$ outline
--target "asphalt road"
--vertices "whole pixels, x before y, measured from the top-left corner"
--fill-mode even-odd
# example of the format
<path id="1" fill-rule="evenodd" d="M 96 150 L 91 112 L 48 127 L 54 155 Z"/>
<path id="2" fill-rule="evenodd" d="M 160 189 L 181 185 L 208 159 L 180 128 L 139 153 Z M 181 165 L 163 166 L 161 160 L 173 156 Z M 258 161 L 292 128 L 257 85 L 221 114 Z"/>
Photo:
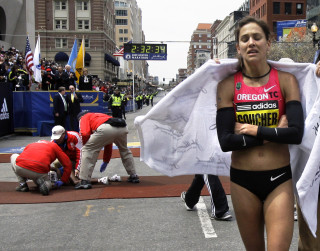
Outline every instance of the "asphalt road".
<path id="1" fill-rule="evenodd" d="M 228 222 L 209 220 L 210 208 L 210 200 L 209 196 L 204 196 L 196 211 L 187 211 L 179 197 L 167 198 L 125 199 L 115 199 L 95 200 L 61 203 L 35 204 L 10 204 L 0 205 L 0 250 L 118 250 L 223 250 L 245 250 L 238 231 L 235 219 Z M 0 148 L 10 146 L 15 147 L 24 146 L 39 139 L 39 137 L 11 135 L 0 138 Z M 128 142 L 139 142 L 138 135 L 133 124 L 134 117 L 145 114 L 151 107 L 145 107 L 141 110 L 127 114 L 127 120 L 129 131 Z M 105 175 L 117 174 L 123 176 L 127 176 L 125 171 L 119 159 L 113 159 L 108 167 Z M 0 181 L 17 181 L 9 164 L 0 164 Z M 142 176 L 151 175 L 162 175 L 140 162 L 139 158 L 135 158 L 138 174 Z M 297 250 L 298 234 L 298 225 L 295 221 L 294 235 L 290 250 Z M 234 215 L 231 197 L 227 195 L 231 214 Z M 92 177 L 101 177 L 97 167 Z M 155 99 L 155 104 L 164 95 L 160 93 Z M 99 159 L 97 166 L 101 163 Z M 41 137 L 47 139 L 50 137 Z"/>

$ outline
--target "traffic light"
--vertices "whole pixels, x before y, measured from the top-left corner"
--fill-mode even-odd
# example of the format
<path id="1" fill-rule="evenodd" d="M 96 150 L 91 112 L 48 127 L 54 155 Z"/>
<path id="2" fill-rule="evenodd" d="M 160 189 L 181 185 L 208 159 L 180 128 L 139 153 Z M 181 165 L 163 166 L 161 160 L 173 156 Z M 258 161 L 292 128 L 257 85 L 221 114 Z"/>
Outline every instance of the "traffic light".
<path id="1" fill-rule="evenodd" d="M 172 78 L 172 82 L 174 82 L 174 78 Z"/>
<path id="2" fill-rule="evenodd" d="M 163 78 L 163 82 L 165 82 L 165 78 Z"/>

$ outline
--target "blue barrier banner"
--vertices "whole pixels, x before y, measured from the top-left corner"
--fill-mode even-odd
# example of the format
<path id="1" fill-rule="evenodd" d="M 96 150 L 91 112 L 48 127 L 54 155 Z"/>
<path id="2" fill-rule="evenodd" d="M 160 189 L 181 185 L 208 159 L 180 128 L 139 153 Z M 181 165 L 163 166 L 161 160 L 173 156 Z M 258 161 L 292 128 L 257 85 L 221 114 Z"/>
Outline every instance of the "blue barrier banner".
<path id="1" fill-rule="evenodd" d="M 41 124 L 51 127 L 54 122 L 53 107 L 53 98 L 57 93 L 57 91 L 34 91 L 20 91 L 16 92 L 13 92 L 14 128 L 14 132 L 23 132 L 32 133 L 33 136 L 41 135 Z M 89 91 L 79 91 L 83 97 L 84 101 L 81 105 L 82 112 L 83 111 L 106 113 L 111 112 L 108 110 L 107 103 L 103 101 L 103 92 Z M 48 130 L 52 130 L 49 127 Z"/>
<path id="2" fill-rule="evenodd" d="M 0 136 L 1 136 L 12 133 L 13 131 L 13 116 L 12 97 L 12 92 L 9 87 L 9 83 L 4 83 L 3 81 L 0 85 Z"/>

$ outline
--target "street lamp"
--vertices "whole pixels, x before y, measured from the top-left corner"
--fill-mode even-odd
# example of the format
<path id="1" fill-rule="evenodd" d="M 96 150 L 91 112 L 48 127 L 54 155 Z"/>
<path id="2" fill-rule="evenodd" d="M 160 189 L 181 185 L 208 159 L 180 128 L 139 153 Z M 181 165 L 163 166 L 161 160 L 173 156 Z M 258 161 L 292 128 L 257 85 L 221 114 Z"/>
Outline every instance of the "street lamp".
<path id="1" fill-rule="evenodd" d="M 315 36 L 318 30 L 318 28 L 316 24 L 317 23 L 313 23 L 312 27 L 311 25 L 311 30 L 313 34 L 313 46 L 314 48 L 317 43 L 318 45 L 318 49 L 320 49 L 320 39 L 316 39 L 316 36 Z"/>

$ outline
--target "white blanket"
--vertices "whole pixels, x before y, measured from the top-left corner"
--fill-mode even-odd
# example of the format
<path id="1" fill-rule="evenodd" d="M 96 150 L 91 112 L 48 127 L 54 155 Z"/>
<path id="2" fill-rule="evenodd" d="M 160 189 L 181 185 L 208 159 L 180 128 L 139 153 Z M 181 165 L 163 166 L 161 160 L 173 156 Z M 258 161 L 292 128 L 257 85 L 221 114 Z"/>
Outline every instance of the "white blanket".
<path id="1" fill-rule="evenodd" d="M 218 142 L 216 130 L 216 86 L 223 79 L 237 71 L 238 64 L 237 60 L 221 60 L 221 64 L 216 64 L 212 59 L 176 87 L 144 116 L 140 116 L 135 119 L 135 124 L 138 130 L 141 144 L 141 159 L 150 167 L 168 176 L 173 176 L 191 174 L 213 174 L 223 176 L 229 176 L 230 162 L 230 153 L 223 153 Z M 271 65 L 277 69 L 289 72 L 295 75 L 300 85 L 301 99 L 305 116 L 305 132 L 302 144 L 298 146 L 290 146 L 294 185 L 301 177 L 296 190 L 304 216 L 310 227 L 311 231 L 315 236 L 316 220 L 315 214 L 317 206 L 317 192 L 312 188 L 317 187 L 319 190 L 319 183 L 312 182 L 313 187 L 309 186 L 319 165 L 312 164 L 320 162 L 320 155 L 311 150 L 320 146 L 319 140 L 315 141 L 316 137 L 315 131 L 316 121 L 320 124 L 320 106 L 319 93 L 320 79 L 316 77 L 314 72 L 315 64 L 289 63 L 284 63 L 269 61 Z"/>

